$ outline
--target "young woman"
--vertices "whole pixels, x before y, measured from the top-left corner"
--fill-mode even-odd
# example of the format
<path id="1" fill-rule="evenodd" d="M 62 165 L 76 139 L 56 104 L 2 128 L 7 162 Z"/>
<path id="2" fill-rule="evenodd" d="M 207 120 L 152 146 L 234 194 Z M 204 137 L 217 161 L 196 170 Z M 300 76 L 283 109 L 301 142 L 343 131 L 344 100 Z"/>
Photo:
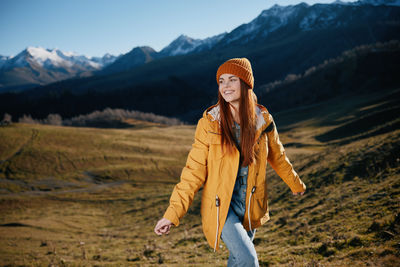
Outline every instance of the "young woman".
<path id="1" fill-rule="evenodd" d="M 230 253 L 227 266 L 258 266 L 258 261 L 253 242 L 256 229 L 269 220 L 267 197 L 266 173 L 267 161 L 287 184 L 294 195 L 303 195 L 306 187 L 297 174 L 286 156 L 285 151 L 281 143 L 272 117 L 265 107 L 257 104 L 253 88 L 254 80 L 250 62 L 245 58 L 234 58 L 223 63 L 218 69 L 216 78 L 219 85 L 218 103 L 206 110 L 197 125 L 194 143 L 187 159 L 186 165 L 183 169 L 180 182 L 175 186 L 170 199 L 170 204 L 161 220 L 159 220 L 154 230 L 157 235 L 168 234 L 172 225 L 178 226 L 181 219 L 188 210 L 197 191 L 203 186 L 201 205 L 201 211 L 203 231 L 209 244 L 215 251 L 219 249 L 221 239 L 225 243 Z"/>

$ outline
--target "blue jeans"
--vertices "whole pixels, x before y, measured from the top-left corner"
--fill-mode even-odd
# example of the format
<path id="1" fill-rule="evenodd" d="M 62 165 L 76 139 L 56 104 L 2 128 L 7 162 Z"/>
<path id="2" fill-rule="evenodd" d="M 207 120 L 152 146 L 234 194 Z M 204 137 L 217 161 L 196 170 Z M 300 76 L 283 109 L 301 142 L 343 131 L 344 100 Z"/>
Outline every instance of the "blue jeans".
<path id="1" fill-rule="evenodd" d="M 247 232 L 242 223 L 244 217 L 246 200 L 247 174 L 248 168 L 240 168 L 238 176 L 236 180 L 233 194 L 227 218 L 222 231 L 221 238 L 223 240 L 229 251 L 228 267 L 235 266 L 259 266 L 256 251 L 252 241 L 255 234 L 255 229 Z"/>

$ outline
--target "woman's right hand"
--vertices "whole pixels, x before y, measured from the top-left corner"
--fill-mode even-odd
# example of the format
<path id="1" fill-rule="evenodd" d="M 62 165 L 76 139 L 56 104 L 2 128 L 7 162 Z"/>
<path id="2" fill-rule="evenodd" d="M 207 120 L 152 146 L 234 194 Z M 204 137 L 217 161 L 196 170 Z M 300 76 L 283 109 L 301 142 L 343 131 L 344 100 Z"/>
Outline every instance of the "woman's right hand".
<path id="1" fill-rule="evenodd" d="M 168 234 L 169 234 L 171 226 L 174 224 L 169 220 L 165 218 L 161 218 L 163 219 L 159 220 L 154 229 L 154 231 L 157 235 Z"/>

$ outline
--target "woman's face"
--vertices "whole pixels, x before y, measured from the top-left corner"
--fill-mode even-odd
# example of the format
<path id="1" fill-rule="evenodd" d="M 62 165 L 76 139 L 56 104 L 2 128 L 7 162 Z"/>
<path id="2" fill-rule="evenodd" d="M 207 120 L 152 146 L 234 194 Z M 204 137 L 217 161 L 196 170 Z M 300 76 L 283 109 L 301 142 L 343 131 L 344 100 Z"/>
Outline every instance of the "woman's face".
<path id="1" fill-rule="evenodd" d="M 240 82 L 240 78 L 232 74 L 222 74 L 219 79 L 219 91 L 222 96 L 226 102 L 231 103 L 229 104 L 239 103 L 240 95 L 240 88 L 241 84 Z"/>

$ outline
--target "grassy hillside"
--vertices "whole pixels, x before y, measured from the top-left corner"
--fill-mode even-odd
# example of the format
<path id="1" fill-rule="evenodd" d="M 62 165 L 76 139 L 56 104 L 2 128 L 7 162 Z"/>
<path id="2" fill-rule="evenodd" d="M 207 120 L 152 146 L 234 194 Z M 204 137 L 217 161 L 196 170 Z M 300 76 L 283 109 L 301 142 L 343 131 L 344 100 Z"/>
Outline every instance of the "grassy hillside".
<path id="1" fill-rule="evenodd" d="M 153 231 L 155 224 L 166 209 L 173 186 L 178 180 L 194 135 L 194 126 L 180 126 L 166 127 L 151 125 L 128 129 L 96 129 L 15 124 L 0 129 L 0 158 L 0 265 L 16 266 L 21 265 L 99 266 L 122 265 L 143 266 L 163 264 L 170 266 L 211 265 L 224 266 L 229 254 L 224 245 L 220 253 L 214 254 L 206 242 L 201 229 L 200 208 L 200 193 L 196 197 L 194 203 L 178 228 L 173 228 L 169 236 L 157 237 Z M 270 168 L 267 172 L 272 220 L 257 230 L 255 242 L 261 266 L 394 266 L 400 264 L 400 217 L 399 213 L 400 193 L 400 147 L 399 110 L 400 89 L 359 95 L 350 95 L 312 106 L 304 107 L 274 115 L 281 138 L 296 169 L 307 185 L 308 191 L 303 197 L 293 197 L 288 188 Z"/>

